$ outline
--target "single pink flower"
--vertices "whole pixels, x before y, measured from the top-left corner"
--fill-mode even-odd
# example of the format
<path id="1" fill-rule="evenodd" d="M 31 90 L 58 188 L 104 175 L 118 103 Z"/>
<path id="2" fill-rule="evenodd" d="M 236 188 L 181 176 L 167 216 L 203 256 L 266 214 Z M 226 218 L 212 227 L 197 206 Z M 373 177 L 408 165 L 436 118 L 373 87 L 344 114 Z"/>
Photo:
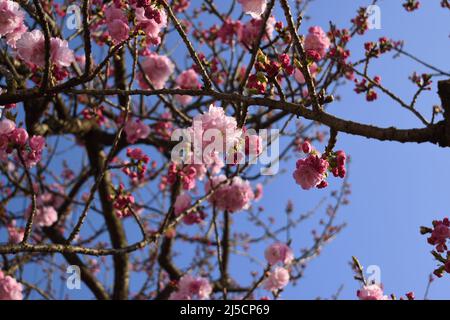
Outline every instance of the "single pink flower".
<path id="1" fill-rule="evenodd" d="M 227 210 L 230 212 L 236 212 L 244 209 L 248 209 L 255 196 L 249 182 L 239 177 L 235 177 L 228 183 L 221 183 L 227 179 L 224 175 L 220 175 L 214 177 L 205 184 L 205 191 L 208 192 L 215 187 L 216 189 L 209 198 L 208 201 L 215 205 L 218 209 Z"/>
<path id="2" fill-rule="evenodd" d="M 5 135 L 9 134 L 15 130 L 16 126 L 14 122 L 8 119 L 5 118 L 0 121 L 0 135 Z"/>
<path id="3" fill-rule="evenodd" d="M 238 1 L 242 6 L 245 13 L 249 14 L 254 18 L 260 17 L 264 12 L 266 8 L 267 4 L 267 0 L 238 0 Z"/>
<path id="4" fill-rule="evenodd" d="M 7 36 L 16 32 L 22 28 L 24 20 L 25 14 L 21 9 L 19 4 L 13 1 L 5 0 L 0 0 L 0 37 Z"/>
<path id="5" fill-rule="evenodd" d="M 129 35 L 130 28 L 129 28 L 128 24 L 118 19 L 112 21 L 107 23 L 108 31 L 112 39 L 114 44 L 117 44 L 124 41 L 128 39 Z"/>
<path id="6" fill-rule="evenodd" d="M 299 184 L 304 190 L 308 190 L 320 184 L 323 180 L 326 172 L 329 165 L 327 161 L 323 159 L 316 155 L 311 154 L 305 159 L 299 159 L 296 164 L 296 169 L 293 174 L 293 176 L 297 184 Z"/>
<path id="7" fill-rule="evenodd" d="M 279 262 L 283 264 L 290 264 L 294 258 L 293 253 L 289 246 L 283 243 L 274 243 L 265 250 L 265 257 L 269 264 L 274 265 L 278 263 Z"/>
<path id="8" fill-rule="evenodd" d="M 272 271 L 271 271 L 269 275 L 264 282 L 264 287 L 265 289 L 270 291 L 274 291 L 282 289 L 286 286 L 288 285 L 290 278 L 289 271 L 286 269 L 282 267 L 277 267 Z"/>
<path id="9" fill-rule="evenodd" d="M 22 300 L 23 298 L 23 293 L 22 295 L 23 288 L 22 284 L 12 277 L 8 275 L 5 276 L 3 272 L 0 269 L 0 300 Z"/>
<path id="10" fill-rule="evenodd" d="M 25 145 L 28 139 L 28 135 L 27 131 L 23 128 L 17 128 L 11 133 L 10 137 L 10 141 L 15 144 L 21 146 Z"/>
<path id="11" fill-rule="evenodd" d="M 201 300 L 208 299 L 212 292 L 212 287 L 208 279 L 200 277 L 194 277 L 188 274 L 183 276 L 180 280 L 178 286 L 178 292 L 184 295 L 192 298 L 196 298 Z"/>
<path id="12" fill-rule="evenodd" d="M 169 78 L 173 72 L 175 67 L 171 60 L 166 56 L 159 55 L 153 52 L 151 52 L 142 62 L 142 66 L 143 70 L 149 81 L 155 89 L 162 89 L 165 85 Z M 141 73 L 139 76 L 139 82 L 142 88 L 147 89 L 149 88 L 145 79 Z"/>
<path id="13" fill-rule="evenodd" d="M 357 291 L 357 295 L 360 300 L 388 300 L 388 296 L 384 295 L 383 290 L 380 286 L 376 284 L 371 284 L 373 285 L 368 285 L 364 286 L 359 290 Z"/>

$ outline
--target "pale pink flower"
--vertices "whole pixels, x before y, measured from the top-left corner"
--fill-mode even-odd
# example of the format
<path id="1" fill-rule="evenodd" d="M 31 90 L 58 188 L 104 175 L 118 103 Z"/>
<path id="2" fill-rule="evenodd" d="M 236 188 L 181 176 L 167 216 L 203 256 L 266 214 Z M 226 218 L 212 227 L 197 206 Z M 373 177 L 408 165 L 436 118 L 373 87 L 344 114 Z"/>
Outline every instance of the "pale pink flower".
<path id="1" fill-rule="evenodd" d="M 310 28 L 305 40 L 305 49 L 310 55 L 318 60 L 320 60 L 324 58 L 330 45 L 330 41 L 327 35 L 320 26 L 315 26 Z"/>
<path id="2" fill-rule="evenodd" d="M 21 24 L 12 32 L 7 34 L 6 36 L 7 44 L 13 48 L 16 48 L 16 43 L 28 29 L 25 24 Z"/>
<path id="3" fill-rule="evenodd" d="M 43 136 L 32 136 L 29 141 L 29 145 L 31 149 L 38 152 L 42 151 L 46 144 L 45 139 Z"/>
<path id="4" fill-rule="evenodd" d="M 12 277 L 8 275 L 5 275 L 0 269 L 0 300 L 21 300 L 23 299 L 22 290 L 23 292 L 23 287 L 21 283 L 17 282 L 17 280 Z"/>
<path id="5" fill-rule="evenodd" d="M 242 6 L 245 13 L 249 14 L 254 18 L 260 17 L 264 12 L 266 8 L 267 4 L 267 0 L 238 0 L 238 1 Z"/>
<path id="6" fill-rule="evenodd" d="M 16 126 L 14 122 L 8 119 L 5 118 L 0 121 L 0 135 L 5 135 L 9 134 L 15 130 Z"/>
<path id="7" fill-rule="evenodd" d="M 308 190 L 320 184 L 324 180 L 325 174 L 329 164 L 326 160 L 322 159 L 317 155 L 310 155 L 305 159 L 299 159 L 296 164 L 296 169 L 293 174 L 293 176 L 297 184 L 299 184 L 304 190 Z"/>
<path id="8" fill-rule="evenodd" d="M 289 271 L 286 269 L 282 267 L 277 267 L 272 271 L 271 271 L 269 275 L 264 282 L 264 287 L 265 289 L 270 291 L 274 291 L 282 289 L 286 286 L 288 285 L 290 278 Z"/>
<path id="9" fill-rule="evenodd" d="M 196 71 L 195 70 L 191 68 L 182 72 L 177 78 L 176 81 L 177 85 L 182 89 L 198 89 L 202 86 L 201 85 L 198 79 L 198 75 Z"/>
<path id="10" fill-rule="evenodd" d="M 364 286 L 359 290 L 357 291 L 357 295 L 360 300 L 388 300 L 388 296 L 384 295 L 383 290 L 380 286 L 376 284 L 371 284 L 373 285 L 368 285 Z"/>
<path id="11" fill-rule="evenodd" d="M 294 76 L 298 83 L 303 84 L 306 82 L 305 78 L 303 74 L 300 70 L 296 68 Z M 316 63 L 314 61 L 309 67 L 310 73 L 313 79 L 316 77 L 318 71 L 318 67 Z"/>
<path id="12" fill-rule="evenodd" d="M 148 137 L 150 133 L 150 128 L 142 122 L 138 120 L 129 119 L 125 125 L 124 130 L 126 134 L 127 142 L 133 144 L 139 140 L 144 139 Z"/>
<path id="13" fill-rule="evenodd" d="M 193 125 L 187 130 L 191 130 L 193 139 L 196 139 L 202 142 L 203 147 L 209 146 L 212 143 L 210 137 L 204 136 L 205 132 L 209 130 L 208 134 L 214 134 L 214 151 L 221 153 L 226 153 L 239 143 L 243 131 L 237 127 L 237 123 L 235 118 L 226 115 L 224 109 L 220 107 L 215 107 L 214 105 L 210 105 L 208 112 L 196 115 L 193 120 Z M 206 159 L 202 159 L 207 163 L 213 162 Z M 221 138 L 222 145 L 219 144 Z"/>
<path id="14" fill-rule="evenodd" d="M 45 63 L 45 42 L 43 33 L 37 29 L 30 32 L 26 32 L 22 35 L 20 39 L 16 41 L 16 49 L 19 57 L 27 63 L 34 64 L 42 67 Z"/>
<path id="15" fill-rule="evenodd" d="M 42 206 L 38 208 L 37 208 L 36 212 L 35 221 L 36 225 L 40 226 L 41 227 L 48 227 L 52 225 L 53 225 L 53 223 L 57 221 L 57 213 L 54 207 L 52 206 Z"/>
<path id="16" fill-rule="evenodd" d="M 249 182 L 239 177 L 234 177 L 231 182 L 221 183 L 227 179 L 225 175 L 220 175 L 210 178 L 212 179 L 205 184 L 205 190 L 207 193 L 213 188 L 217 188 L 208 199 L 209 202 L 215 205 L 218 209 L 227 210 L 230 212 L 236 212 L 244 209 L 248 209 L 252 200 L 254 199 L 254 194 Z"/>
<path id="17" fill-rule="evenodd" d="M 59 38 L 51 38 L 51 61 L 58 67 L 67 67 L 71 65 L 71 63 L 75 61 L 74 54 L 72 50 L 68 47 L 68 42 Z"/>
<path id="18" fill-rule="evenodd" d="M 200 277 L 194 277 L 188 274 L 183 276 L 179 281 L 178 288 L 178 292 L 192 298 L 196 298 L 202 300 L 208 299 L 212 292 L 212 287 L 208 279 Z"/>
<path id="19" fill-rule="evenodd" d="M 265 250 L 265 257 L 268 262 L 270 265 L 274 265 L 278 263 L 279 262 L 283 264 L 290 264 L 294 258 L 293 253 L 289 246 L 283 243 L 274 243 Z"/>
<path id="20" fill-rule="evenodd" d="M 123 22 L 123 21 L 117 19 L 110 22 L 109 21 L 107 25 L 108 27 L 108 31 L 112 39 L 115 44 L 122 42 L 128 39 L 129 35 L 129 29 L 130 31 L 128 24 Z"/>
<path id="21" fill-rule="evenodd" d="M 25 13 L 21 9 L 19 4 L 13 1 L 5 0 L 0 0 L 0 37 L 7 36 L 20 30 L 23 25 Z"/>
<path id="22" fill-rule="evenodd" d="M 184 89 L 198 89 L 202 86 L 201 85 L 198 79 L 198 75 L 195 71 L 193 68 L 184 71 L 177 77 L 176 82 L 179 88 Z M 193 100 L 192 96 L 186 95 L 176 95 L 175 98 L 180 104 L 184 106 L 188 104 Z"/>
<path id="23" fill-rule="evenodd" d="M 162 89 L 165 85 L 175 68 L 172 62 L 167 56 L 159 55 L 153 52 L 151 52 L 142 62 L 142 66 L 143 70 L 149 81 L 155 89 Z M 141 73 L 139 76 L 139 82 L 142 88 L 148 89 L 149 87 L 146 82 L 144 77 Z"/>

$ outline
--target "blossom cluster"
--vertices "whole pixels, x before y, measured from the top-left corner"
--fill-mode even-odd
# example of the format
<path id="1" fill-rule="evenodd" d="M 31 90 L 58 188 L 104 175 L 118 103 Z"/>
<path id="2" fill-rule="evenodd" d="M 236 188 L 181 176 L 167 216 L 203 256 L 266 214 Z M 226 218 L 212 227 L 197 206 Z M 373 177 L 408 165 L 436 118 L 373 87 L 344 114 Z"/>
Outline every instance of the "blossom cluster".
<path id="1" fill-rule="evenodd" d="M 8 275 L 5 275 L 1 269 L 0 271 L 0 300 L 22 300 L 23 298 L 23 293 L 22 295 L 23 288 L 22 284 L 18 282 L 17 281 L 16 279 Z"/>
<path id="2" fill-rule="evenodd" d="M 41 160 L 42 152 L 45 146 L 45 138 L 40 135 L 29 137 L 28 132 L 23 128 L 18 128 L 14 122 L 8 119 L 4 119 L 0 121 L 0 160 L 6 161 L 9 154 L 12 154 L 16 149 L 18 153 L 15 160 L 22 162 L 29 168 L 34 166 Z"/>
<path id="3" fill-rule="evenodd" d="M 208 279 L 201 277 L 195 277 L 189 274 L 185 274 L 187 275 L 182 276 L 178 282 L 177 290 L 170 295 L 169 300 L 193 300 L 197 299 L 202 300 L 209 299 L 212 292 L 212 287 Z"/>
<path id="4" fill-rule="evenodd" d="M 305 159 L 299 159 L 296 163 L 296 169 L 293 174 L 295 180 L 305 191 L 315 187 L 319 188 L 324 188 L 328 186 L 326 179 L 328 172 L 330 172 L 336 177 L 344 178 L 346 174 L 346 165 L 347 157 L 344 151 L 340 150 L 336 152 L 325 153 L 321 155 L 315 150 L 313 150 L 309 142 L 305 141 L 302 146 L 303 153 L 309 154 Z"/>

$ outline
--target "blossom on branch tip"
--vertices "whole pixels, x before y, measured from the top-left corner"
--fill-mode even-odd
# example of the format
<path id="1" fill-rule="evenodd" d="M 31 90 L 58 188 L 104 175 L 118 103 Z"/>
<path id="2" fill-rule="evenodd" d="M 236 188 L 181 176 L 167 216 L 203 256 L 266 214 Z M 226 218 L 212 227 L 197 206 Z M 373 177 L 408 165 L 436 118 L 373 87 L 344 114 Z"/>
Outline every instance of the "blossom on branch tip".
<path id="1" fill-rule="evenodd" d="M 287 245 L 283 243 L 275 243 L 271 245 L 265 250 L 265 257 L 266 259 L 270 265 L 274 265 L 278 263 L 279 262 L 283 264 L 290 264 L 294 258 L 293 253 L 290 247 Z"/>
<path id="2" fill-rule="evenodd" d="M 325 176 L 327 170 L 329 165 L 328 161 L 323 159 L 315 154 L 311 154 L 305 159 L 299 159 L 296 164 L 296 169 L 293 174 L 293 176 L 297 184 L 299 184 L 304 190 L 308 190 L 317 186 L 324 180 Z"/>
<path id="3" fill-rule="evenodd" d="M 357 295 L 360 300 L 388 300 L 388 296 L 384 295 L 383 290 L 379 285 L 375 284 L 370 284 L 372 285 L 367 285 L 363 286 L 360 290 L 357 291 Z"/>
<path id="4" fill-rule="evenodd" d="M 23 288 L 22 284 L 18 282 L 17 281 L 16 279 L 8 275 L 5 275 L 0 269 L 0 300 L 22 300 L 23 298 L 23 293 L 22 295 Z"/>
<path id="5" fill-rule="evenodd" d="M 242 6 L 245 13 L 249 14 L 254 18 L 260 17 L 264 12 L 266 8 L 267 4 L 267 0 L 238 0 L 238 1 Z"/>
<path id="6" fill-rule="evenodd" d="M 148 56 L 146 56 L 142 62 L 142 68 L 148 80 L 152 86 L 156 89 L 160 89 L 164 88 L 166 83 L 173 72 L 175 67 L 171 60 L 167 56 L 161 55 L 156 54 L 158 53 L 150 52 Z M 149 89 L 149 86 L 143 74 L 140 73 L 138 77 L 141 87 L 145 89 Z"/>
<path id="7" fill-rule="evenodd" d="M 289 271 L 286 269 L 282 267 L 276 267 L 275 269 L 270 272 L 268 277 L 265 279 L 264 284 L 264 288 L 269 291 L 273 291 L 280 290 L 287 286 L 289 282 L 290 278 Z"/>

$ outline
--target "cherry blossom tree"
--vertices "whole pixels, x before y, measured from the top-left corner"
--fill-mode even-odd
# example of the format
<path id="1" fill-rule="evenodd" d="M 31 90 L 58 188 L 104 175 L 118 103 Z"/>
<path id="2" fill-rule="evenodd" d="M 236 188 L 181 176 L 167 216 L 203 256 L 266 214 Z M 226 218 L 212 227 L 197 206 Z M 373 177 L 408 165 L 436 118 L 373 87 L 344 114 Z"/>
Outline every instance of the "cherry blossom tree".
<path id="1" fill-rule="evenodd" d="M 384 37 L 361 48 L 363 59 L 355 60 L 348 47 L 353 38 L 364 37 L 370 26 L 366 8 L 359 8 L 345 26 L 325 25 L 304 29 L 302 23 L 311 0 L 234 0 L 230 1 L 150 0 L 80 0 L 74 28 L 67 27 L 72 18 L 66 9 L 77 1 L 24 1 L 0 0 L 0 103 L 3 113 L 0 122 L 0 228 L 1 242 L 0 299 L 26 299 L 32 292 L 45 299 L 60 298 L 48 275 L 57 272 L 63 279 L 68 265 L 79 267 L 81 280 L 91 294 L 85 298 L 108 299 L 279 299 L 285 286 L 296 286 L 310 260 L 320 255 L 322 248 L 339 234 L 346 224 L 336 219 L 338 211 L 349 202 L 348 162 L 345 145 L 338 146 L 340 132 L 378 140 L 406 143 L 428 143 L 445 148 L 450 147 L 450 73 L 417 58 L 403 47 L 403 42 Z M 350 86 L 370 103 L 383 94 L 422 123 L 420 128 L 379 127 L 335 116 L 328 111 L 342 86 Z M 292 176 L 290 187 L 302 192 L 318 187 L 325 199 L 312 210 L 303 213 L 291 202 L 279 205 L 286 223 L 282 228 L 264 215 L 264 208 L 258 205 L 267 183 L 284 173 Z M 413 73 L 410 79 L 418 90 L 408 102 L 386 87 L 371 66 L 372 62 L 390 53 L 413 60 L 430 70 L 428 74 Z M 435 275 L 450 273 L 450 259 L 445 242 L 450 238 L 450 222 L 446 219 L 433 222 L 433 228 L 422 227 L 422 233 L 430 233 L 429 244 L 437 246 L 433 254 L 440 264 Z M 380 285 L 368 282 L 356 257 L 352 264 L 361 288 L 354 297 L 381 300 L 396 297 L 386 295 Z M 260 268 L 247 283 L 241 283 L 231 276 L 233 255 L 259 262 Z M 297 230 L 314 215 L 323 215 L 309 244 L 303 244 L 300 253 L 292 248 Z M 417 108 L 417 99 L 437 80 L 441 105 Z M 406 11 L 420 10 L 420 1 L 402 1 Z M 32 268 L 41 270 L 42 278 L 29 280 L 25 270 Z M 260 161 L 270 150 L 277 154 L 270 162 Z M 238 228 L 242 221 L 253 226 L 250 233 Z M 329 180 L 340 182 L 338 190 L 330 190 Z M 130 281 L 139 281 L 139 289 L 130 291 Z M 296 157 L 296 167 L 289 167 L 286 160 Z M 448 0 L 440 3 L 443 10 L 450 9 Z M 414 299 L 414 293 L 407 293 L 404 299 Z M 261 244 L 266 250 L 255 252 Z"/>

